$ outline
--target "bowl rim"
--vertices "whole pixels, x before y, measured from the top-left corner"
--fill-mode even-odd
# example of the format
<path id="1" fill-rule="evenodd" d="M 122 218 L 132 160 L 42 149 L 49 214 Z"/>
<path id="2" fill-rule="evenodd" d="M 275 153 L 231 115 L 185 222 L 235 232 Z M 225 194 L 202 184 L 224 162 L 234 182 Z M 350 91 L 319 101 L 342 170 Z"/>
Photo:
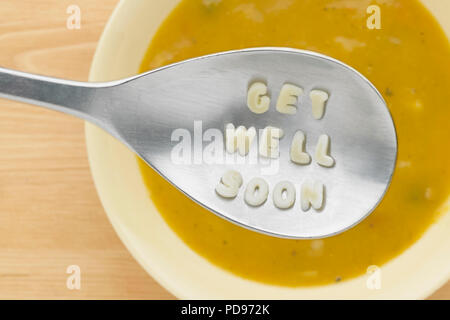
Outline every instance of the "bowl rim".
<path id="1" fill-rule="evenodd" d="M 176 297 L 189 299 L 205 298 L 200 292 L 186 292 L 186 287 L 180 286 L 166 276 L 162 276 L 162 272 L 155 262 L 150 263 L 142 250 L 136 243 L 134 236 L 123 226 L 110 202 L 107 190 L 99 172 L 101 165 L 101 159 L 96 151 L 99 146 L 99 140 L 104 139 L 107 134 L 87 123 L 86 122 L 85 131 L 88 159 L 95 186 L 100 199 L 110 222 L 121 240 L 132 255 L 145 270 L 159 283 Z M 99 79 L 112 80 L 112 73 L 105 72 L 109 64 L 114 62 L 113 48 L 117 48 L 119 43 L 123 40 L 123 34 L 118 36 L 118 26 L 129 25 L 132 18 L 129 13 L 136 12 L 136 6 L 132 4 L 133 0 L 120 0 L 104 29 L 95 52 L 89 76 L 90 81 Z M 412 285 L 417 291 L 412 294 L 400 294 L 400 298 L 413 299 L 421 299 L 426 297 L 448 281 L 450 274 L 448 270 L 436 272 L 434 277 L 426 277 L 428 281 L 419 281 L 420 285 Z M 410 247 L 399 255 L 383 265 L 382 270 L 421 244 L 422 240 L 440 224 L 435 226 L 429 227 L 425 234 Z M 362 275 L 357 278 L 346 281 L 342 284 L 332 284 L 305 289 L 306 296 L 300 298 L 307 298 L 308 292 L 325 291 L 331 287 L 342 286 L 355 280 L 360 280 L 366 276 Z M 378 295 L 368 295 L 364 298 L 397 299 L 400 293 L 396 292 L 397 296 L 390 294 Z M 439 221 L 444 220 L 446 225 L 450 227 L 450 210 L 447 214 L 443 214 Z M 200 257 L 196 262 L 202 261 L 211 267 L 225 273 L 229 273 L 221 269 Z M 440 263 L 450 267 L 450 258 L 437 260 Z M 353 294 L 348 297 L 344 294 L 342 298 L 354 298 L 358 299 L 358 295 Z M 254 282 L 232 275 L 231 278 L 237 278 L 245 282 Z M 189 250 L 187 246 L 179 243 L 177 248 L 184 246 Z M 279 298 L 295 298 L 288 295 Z M 332 298 L 324 293 L 323 298 Z M 448 211 L 448 204 L 445 204 L 445 211 Z M 261 286 L 272 286 L 264 284 L 257 283 Z M 291 288 L 282 288 L 291 292 Z M 129 67 L 130 75 L 134 73 Z M 171 0 L 171 2 L 178 2 L 178 0 Z M 181 243 L 183 241 L 175 235 Z"/>

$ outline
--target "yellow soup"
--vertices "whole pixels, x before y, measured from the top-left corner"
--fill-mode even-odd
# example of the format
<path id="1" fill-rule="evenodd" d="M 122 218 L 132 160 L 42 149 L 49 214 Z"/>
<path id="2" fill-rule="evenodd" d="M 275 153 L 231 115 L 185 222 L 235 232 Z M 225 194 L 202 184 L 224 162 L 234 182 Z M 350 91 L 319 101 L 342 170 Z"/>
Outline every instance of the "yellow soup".
<path id="1" fill-rule="evenodd" d="M 363 73 L 383 94 L 393 115 L 399 137 L 399 155 L 394 177 L 390 189 L 381 204 L 368 218 L 352 229 L 334 237 L 318 240 L 291 240 L 274 238 L 241 228 L 216 216 L 192 202 L 144 164 L 140 163 L 150 196 L 166 221 L 187 245 L 214 264 L 243 277 L 263 282 L 287 286 L 319 285 L 344 280 L 365 273 L 369 266 L 384 264 L 414 243 L 438 216 L 440 207 L 448 197 L 450 189 L 449 152 L 450 131 L 448 127 L 450 112 L 450 47 L 447 39 L 435 20 L 417 0 L 183 0 L 162 25 L 152 41 L 141 67 L 142 72 L 160 66 L 193 57 L 226 50 L 262 46 L 283 46 L 317 51 L 341 60 Z M 381 29 L 368 29 L 366 8 L 375 2 L 381 8 Z"/>

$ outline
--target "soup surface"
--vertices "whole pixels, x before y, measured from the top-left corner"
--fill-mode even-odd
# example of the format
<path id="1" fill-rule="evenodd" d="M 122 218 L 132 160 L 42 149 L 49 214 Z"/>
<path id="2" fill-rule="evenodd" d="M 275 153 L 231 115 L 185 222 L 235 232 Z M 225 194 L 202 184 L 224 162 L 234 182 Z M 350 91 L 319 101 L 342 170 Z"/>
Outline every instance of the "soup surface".
<path id="1" fill-rule="evenodd" d="M 163 23 L 153 39 L 141 67 L 142 72 L 164 65 L 189 58 L 226 50 L 263 46 L 283 46 L 317 51 L 341 60 L 363 73 L 383 94 L 391 111 L 397 128 L 399 143 L 398 162 L 390 189 L 381 204 L 368 218 L 352 229 L 334 237 L 318 240 L 291 240 L 274 238 L 244 229 L 220 218 L 195 204 L 140 161 L 142 173 L 151 197 L 164 219 L 187 245 L 210 262 L 245 278 L 285 286 L 301 286 L 325 284 L 345 280 L 366 272 L 368 266 L 384 264 L 414 243 L 438 216 L 439 209 L 448 197 L 450 189 L 450 152 L 448 146 L 450 135 L 448 124 L 450 117 L 450 47 L 447 39 L 435 20 L 417 0 L 183 0 Z M 368 29 L 366 8 L 375 2 L 381 8 L 381 29 Z"/>

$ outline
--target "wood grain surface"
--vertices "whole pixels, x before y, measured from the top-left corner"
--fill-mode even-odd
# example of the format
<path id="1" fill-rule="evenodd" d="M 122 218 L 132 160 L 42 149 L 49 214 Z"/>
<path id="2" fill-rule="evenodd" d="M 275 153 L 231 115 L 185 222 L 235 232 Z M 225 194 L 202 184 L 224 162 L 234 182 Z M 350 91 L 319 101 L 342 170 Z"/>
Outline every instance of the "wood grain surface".
<path id="1" fill-rule="evenodd" d="M 169 299 L 173 297 L 156 283 L 134 260 L 119 240 L 106 217 L 95 190 L 88 165 L 84 137 L 84 126 L 82 121 L 59 113 L 0 99 L 0 299 Z M 118 0 L 0 0 L 0 66 L 30 72 L 76 80 L 87 80 L 89 67 L 101 32 Z M 81 290 L 69 290 L 66 285 L 67 275 L 66 270 L 69 265 L 78 265 L 81 269 Z M 79 5 L 81 12 L 81 28 L 71 30 L 66 27 L 68 5 Z M 450 283 L 431 297 L 437 299 L 450 299 Z"/>

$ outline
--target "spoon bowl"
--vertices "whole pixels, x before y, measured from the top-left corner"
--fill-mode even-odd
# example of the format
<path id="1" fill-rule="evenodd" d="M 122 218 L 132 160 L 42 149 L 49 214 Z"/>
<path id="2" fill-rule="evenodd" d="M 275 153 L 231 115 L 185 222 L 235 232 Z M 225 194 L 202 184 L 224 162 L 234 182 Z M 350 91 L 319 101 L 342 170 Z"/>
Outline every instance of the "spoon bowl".
<path id="1" fill-rule="evenodd" d="M 279 237 L 294 238 L 319 238 L 334 235 L 350 228 L 366 217 L 377 205 L 384 195 L 392 177 L 397 153 L 397 142 L 394 124 L 383 98 L 372 84 L 354 69 L 334 59 L 312 52 L 282 48 L 259 48 L 220 53 L 192 59 L 154 70 L 131 78 L 105 83 L 85 83 L 48 78 L 0 68 L 0 96 L 30 103 L 78 116 L 99 126 L 121 141 L 180 190 L 192 199 L 220 216 L 249 229 Z M 229 122 L 234 125 L 263 129 L 268 126 L 282 128 L 285 134 L 279 145 L 280 157 L 269 161 L 251 151 L 247 157 L 233 155 L 230 160 L 223 146 L 222 154 L 217 147 L 215 157 L 208 157 L 208 146 L 217 142 Z M 289 158 L 292 138 L 299 129 L 306 134 L 305 150 L 313 156 L 319 136 L 326 134 L 331 138 L 331 154 L 335 160 L 334 167 L 324 168 L 313 161 L 308 165 L 296 165 Z M 300 207 L 299 191 L 305 179 L 313 179 L 324 183 L 325 204 L 318 210 L 311 209 L 305 212 Z M 255 81 L 262 81 L 268 85 L 272 105 L 265 114 L 254 114 L 246 105 L 248 87 Z M 285 82 L 303 87 L 304 93 L 299 99 L 296 114 L 291 115 L 279 113 L 275 108 L 276 98 Z M 250 180 L 257 177 L 265 179 L 269 187 L 269 198 L 260 207 L 250 207 L 244 200 L 245 187 Z M 242 174 L 243 185 L 234 199 L 224 199 L 215 192 L 215 188 L 227 170 L 235 170 Z M 272 192 L 279 181 L 291 181 L 296 188 L 296 202 L 291 208 L 284 210 L 276 208 L 272 200 Z M 313 118 L 308 93 L 316 89 L 326 90 L 329 94 L 324 117 L 319 120 Z M 250 154 L 256 154 L 256 161 L 251 161 Z M 255 142 L 250 148 L 258 148 Z M 182 143 L 184 147 L 179 158 Z"/>

